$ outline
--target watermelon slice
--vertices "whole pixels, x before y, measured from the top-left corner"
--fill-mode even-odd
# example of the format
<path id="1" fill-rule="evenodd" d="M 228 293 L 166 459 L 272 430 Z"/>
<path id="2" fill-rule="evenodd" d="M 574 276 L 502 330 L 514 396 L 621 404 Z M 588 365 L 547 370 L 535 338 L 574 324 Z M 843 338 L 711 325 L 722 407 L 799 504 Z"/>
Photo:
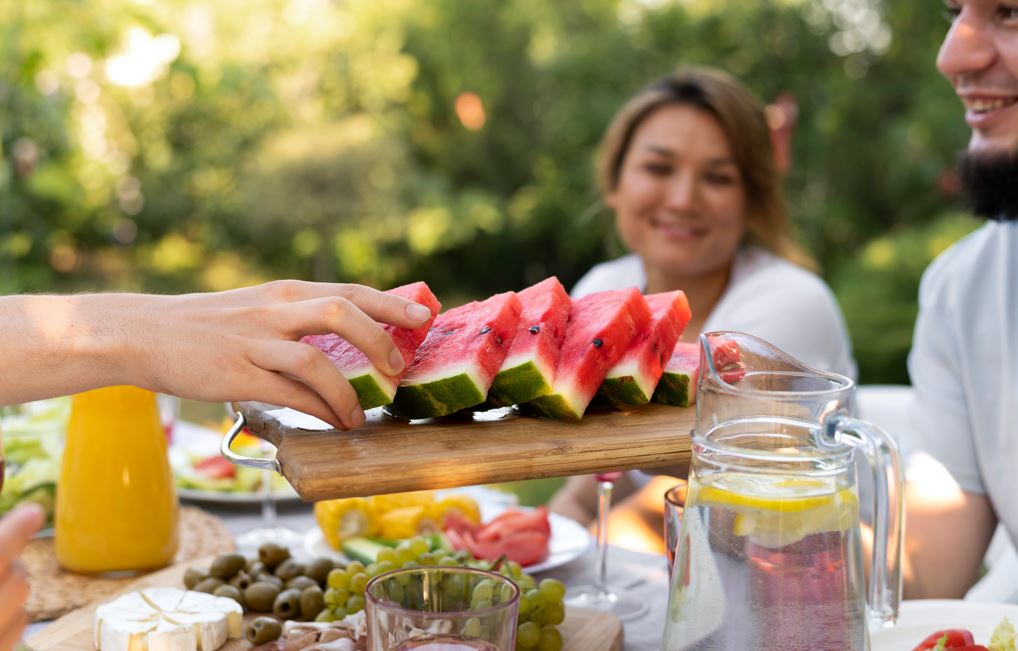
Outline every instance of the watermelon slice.
<path id="1" fill-rule="evenodd" d="M 523 309 L 517 333 L 511 348 L 496 377 L 488 394 L 488 401 L 494 406 L 506 406 L 524 403 L 552 392 L 551 384 L 565 334 L 572 301 L 559 281 L 554 275 L 518 293 Z"/>
<path id="2" fill-rule="evenodd" d="M 665 365 L 664 371 L 652 396 L 652 402 L 683 407 L 688 407 L 695 401 L 700 359 L 700 346 L 696 343 L 679 342 L 675 346 L 671 357 Z"/>
<path id="3" fill-rule="evenodd" d="M 691 317 L 688 301 L 682 290 L 645 296 L 653 316 L 650 322 L 635 337 L 622 357 L 608 372 L 598 392 L 598 396 L 613 405 L 641 405 L 649 402 L 680 335 Z"/>
<path id="4" fill-rule="evenodd" d="M 389 410 L 395 415 L 415 419 L 444 416 L 483 402 L 494 379 L 511 347 L 518 328 L 522 305 L 514 291 L 496 295 L 482 302 L 474 302 L 448 311 L 437 318 L 401 383 Z"/>
<path id="5" fill-rule="evenodd" d="M 364 353 L 342 338 L 334 334 L 305 336 L 302 341 L 321 349 L 350 382 L 357 394 L 362 408 L 368 409 L 385 405 L 392 402 L 400 381 L 412 363 L 417 348 L 426 337 L 432 324 L 441 308 L 439 301 L 424 281 L 389 289 L 386 293 L 402 297 L 423 305 L 431 310 L 432 316 L 425 324 L 414 329 L 403 328 L 387 324 L 383 325 L 406 362 L 403 374 L 392 376 L 383 373 L 372 364 Z"/>
<path id="6" fill-rule="evenodd" d="M 548 417 L 577 420 L 581 418 L 609 369 L 620 359 L 637 333 L 647 325 L 651 317 L 649 306 L 638 290 L 630 288 L 594 293 L 574 301 L 551 393 L 525 404 L 537 413 Z"/>

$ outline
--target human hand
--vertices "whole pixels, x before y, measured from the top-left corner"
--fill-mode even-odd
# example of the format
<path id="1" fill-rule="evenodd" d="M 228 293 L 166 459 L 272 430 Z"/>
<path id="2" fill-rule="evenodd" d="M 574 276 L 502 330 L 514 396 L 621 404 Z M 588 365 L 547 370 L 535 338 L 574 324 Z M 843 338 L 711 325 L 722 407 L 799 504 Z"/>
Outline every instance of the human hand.
<path id="1" fill-rule="evenodd" d="M 120 356 L 134 384 L 161 392 L 206 401 L 252 400 L 284 405 L 306 412 L 342 429 L 359 426 L 365 417 L 352 386 L 319 349 L 299 341 L 305 335 L 335 333 L 363 351 L 375 366 L 389 375 L 401 372 L 406 364 L 388 334 L 377 322 L 411 328 L 421 326 L 431 316 L 427 307 L 361 285 L 279 281 L 225 292 L 171 296 L 106 295 L 115 304 L 103 306 L 108 318 L 131 324 L 122 339 L 133 343 Z"/>
<path id="2" fill-rule="evenodd" d="M 16 559 L 32 537 L 41 527 L 44 517 L 43 510 L 36 505 L 30 504 L 16 508 L 0 521 L 0 651 L 10 651 L 18 646 L 23 631 L 27 623 L 27 616 L 23 608 L 29 591 L 26 572 Z"/>

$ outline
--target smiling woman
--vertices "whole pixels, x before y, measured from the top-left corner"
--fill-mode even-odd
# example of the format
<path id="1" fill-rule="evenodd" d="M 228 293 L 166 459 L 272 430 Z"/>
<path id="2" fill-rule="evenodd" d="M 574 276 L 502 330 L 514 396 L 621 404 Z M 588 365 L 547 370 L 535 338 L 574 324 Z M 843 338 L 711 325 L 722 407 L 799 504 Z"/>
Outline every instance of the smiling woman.
<path id="1" fill-rule="evenodd" d="M 854 377 L 855 369 L 843 317 L 828 286 L 811 270 L 817 265 L 794 242 L 764 108 L 742 84 L 720 71 L 702 68 L 684 68 L 648 86 L 624 104 L 608 128 L 599 151 L 597 179 L 605 204 L 615 212 L 616 229 L 631 254 L 593 267 L 572 289 L 574 298 L 598 291 L 636 286 L 648 294 L 682 289 L 688 297 L 693 316 L 680 340 L 694 342 L 702 331 L 733 330 L 751 333 L 773 344 L 810 366 Z M 573 478 L 552 502 L 552 509 L 587 522 L 594 512 L 594 478 Z M 638 500 L 633 507 L 642 511 L 645 504 L 661 505 L 660 491 L 649 499 Z M 646 477 L 636 474 L 619 486 L 647 483 Z"/>

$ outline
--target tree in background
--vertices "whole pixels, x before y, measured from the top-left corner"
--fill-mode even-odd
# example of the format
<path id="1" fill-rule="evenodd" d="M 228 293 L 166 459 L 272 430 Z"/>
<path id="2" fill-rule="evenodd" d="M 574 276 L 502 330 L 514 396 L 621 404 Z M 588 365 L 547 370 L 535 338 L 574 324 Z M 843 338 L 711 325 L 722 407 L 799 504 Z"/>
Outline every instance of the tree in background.
<path id="1" fill-rule="evenodd" d="M 161 291 L 223 288 L 279 276 L 366 282 L 380 287 L 423 278 L 449 303 L 522 286 L 554 273 L 569 285 L 592 264 L 622 252 L 591 182 L 594 149 L 613 112 L 632 91 L 683 62 L 727 68 L 768 101 L 785 92 L 799 107 L 787 186 L 803 242 L 816 254 L 847 312 L 864 381 L 903 381 L 919 272 L 930 259 L 973 224 L 950 215 L 953 153 L 967 137 L 955 98 L 932 65 L 947 23 L 929 5 L 868 0 L 794 0 L 781 2 L 586 0 L 555 4 L 533 0 L 271 0 L 253 4 L 238 0 L 141 2 L 52 0 L 44 3 L 8 3 L 0 9 L 0 291 L 133 287 Z"/>

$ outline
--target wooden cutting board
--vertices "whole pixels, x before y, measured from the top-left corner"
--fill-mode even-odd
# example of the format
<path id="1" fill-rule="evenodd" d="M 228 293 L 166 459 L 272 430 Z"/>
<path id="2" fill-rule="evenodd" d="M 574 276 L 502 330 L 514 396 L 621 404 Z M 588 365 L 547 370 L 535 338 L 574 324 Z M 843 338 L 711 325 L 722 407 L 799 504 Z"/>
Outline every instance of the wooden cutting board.
<path id="1" fill-rule="evenodd" d="M 623 630 L 621 622 L 613 615 L 592 610 L 566 607 L 566 620 L 558 627 L 564 640 L 563 651 L 621 651 L 623 644 Z M 65 651 L 94 651 L 93 638 L 93 621 L 97 603 L 72 612 L 60 618 L 26 641 L 34 651 L 60 650 Z M 208 558 L 190 563 L 179 564 L 149 575 L 132 584 L 124 593 L 145 588 L 164 586 L 183 587 L 183 574 L 189 566 L 207 567 L 212 559 Z M 244 640 L 234 640 L 221 647 L 220 651 L 248 651 L 252 646 Z"/>
<path id="2" fill-rule="evenodd" d="M 377 410 L 369 410 L 365 424 L 353 431 L 309 431 L 287 427 L 269 413 L 275 407 L 261 403 L 241 403 L 236 407 L 246 416 L 249 431 L 278 447 L 276 457 L 286 478 L 304 500 L 309 501 L 540 478 L 688 464 L 695 409 L 652 404 L 625 411 L 590 413 L 577 423 L 514 415 L 486 422 L 465 417 L 408 423 L 394 419 Z"/>

